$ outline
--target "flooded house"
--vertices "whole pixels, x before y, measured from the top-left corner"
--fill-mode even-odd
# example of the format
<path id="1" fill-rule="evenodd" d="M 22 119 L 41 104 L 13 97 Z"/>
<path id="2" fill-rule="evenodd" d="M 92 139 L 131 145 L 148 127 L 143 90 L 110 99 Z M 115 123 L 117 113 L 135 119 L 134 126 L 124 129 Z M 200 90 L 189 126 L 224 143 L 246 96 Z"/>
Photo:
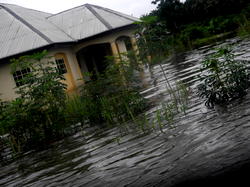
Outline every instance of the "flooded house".
<path id="1" fill-rule="evenodd" d="M 30 9 L 15 5 L 0 3 L 0 95 L 0 99 L 5 100 L 10 100 L 16 98 L 15 88 L 19 86 L 18 81 L 22 79 L 26 74 L 30 72 L 29 68 L 20 70 L 15 72 L 11 72 L 10 59 L 40 51 L 46 49 L 48 53 L 56 63 L 58 69 L 63 73 L 66 80 L 67 88 L 67 92 L 72 92 L 90 78 L 84 75 L 88 72 L 96 73 L 101 72 L 105 69 L 105 56 L 116 56 L 131 49 L 136 49 L 136 41 L 134 35 L 136 27 L 134 22 L 139 20 L 134 17 L 112 10 L 98 6 L 89 4 L 85 4 L 56 14 L 52 14 Z"/>

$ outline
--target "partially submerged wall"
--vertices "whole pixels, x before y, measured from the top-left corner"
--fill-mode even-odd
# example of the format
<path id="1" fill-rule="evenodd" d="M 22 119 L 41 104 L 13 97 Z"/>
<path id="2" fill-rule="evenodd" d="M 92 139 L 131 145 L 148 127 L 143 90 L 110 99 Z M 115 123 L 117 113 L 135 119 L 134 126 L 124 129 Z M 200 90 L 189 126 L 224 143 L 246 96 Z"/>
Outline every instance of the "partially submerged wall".
<path id="1" fill-rule="evenodd" d="M 116 39 L 122 36 L 126 36 L 132 39 L 134 38 L 134 28 L 122 30 L 108 33 L 103 36 L 97 37 L 87 41 L 84 41 L 72 46 L 64 47 L 51 48 L 48 52 L 48 56 L 52 56 L 51 60 L 55 60 L 55 58 L 65 56 L 64 61 L 67 68 L 67 74 L 65 74 L 66 82 L 65 82 L 68 86 L 67 92 L 72 92 L 76 90 L 80 85 L 84 84 L 83 76 L 82 74 L 85 70 L 80 68 L 79 64 L 76 57 L 76 53 L 83 48 L 92 45 L 106 43 L 110 43 L 110 45 L 113 55 L 119 55 L 119 52 L 125 52 L 125 45 L 121 41 L 117 42 Z M 10 100 L 14 99 L 18 96 L 15 92 L 16 85 L 11 70 L 10 63 L 6 63 L 2 64 L 0 62 L 0 98 L 3 100 Z M 46 63 L 46 61 L 43 62 Z"/>

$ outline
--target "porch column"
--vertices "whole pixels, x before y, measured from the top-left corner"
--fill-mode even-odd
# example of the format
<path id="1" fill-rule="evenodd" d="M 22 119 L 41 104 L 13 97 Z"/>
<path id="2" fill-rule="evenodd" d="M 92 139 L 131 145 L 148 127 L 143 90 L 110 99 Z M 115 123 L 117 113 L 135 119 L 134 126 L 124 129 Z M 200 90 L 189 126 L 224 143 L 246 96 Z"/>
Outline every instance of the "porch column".
<path id="1" fill-rule="evenodd" d="M 114 59 L 116 64 L 121 65 L 120 60 L 121 60 L 120 57 L 119 50 L 115 41 L 112 41 L 111 44 L 112 53 L 115 59 Z M 123 70 L 119 67 L 119 69 L 122 79 L 122 83 L 123 81 L 124 86 L 128 86 L 126 85 L 126 81 Z"/>
<path id="2" fill-rule="evenodd" d="M 76 80 L 77 81 L 77 85 L 76 83 L 77 87 L 78 87 L 83 84 L 85 83 L 82 72 L 81 71 L 81 67 L 80 69 L 79 63 L 76 56 L 76 52 L 75 54 L 73 50 L 72 53 L 73 62 L 75 65 L 75 67 L 78 73 L 78 76 Z"/>
<path id="3" fill-rule="evenodd" d="M 140 78 L 142 82 L 143 87 L 147 87 L 148 85 L 148 84 L 145 79 L 145 74 L 143 64 L 139 59 L 139 50 L 138 46 L 136 42 L 136 39 L 133 35 L 131 38 L 130 36 L 130 40 L 132 45 L 133 50 L 135 53 L 137 62 L 139 65 L 141 69 L 140 74 Z M 147 56 L 148 61 L 149 60 L 149 56 Z"/>
<path id="4" fill-rule="evenodd" d="M 138 57 L 139 59 L 139 50 L 138 46 L 136 42 L 136 39 L 133 35 L 131 38 L 130 36 L 130 40 L 132 45 L 133 50 L 135 53 L 137 62 L 140 64 L 143 64 L 141 63 L 143 62 L 139 61 Z"/>
<path id="5" fill-rule="evenodd" d="M 111 44 L 112 53 L 115 59 L 115 62 L 118 63 L 119 61 L 119 50 L 118 49 L 115 41 L 113 41 L 109 44 Z"/>
<path id="6" fill-rule="evenodd" d="M 136 38 L 134 36 L 130 38 L 130 39 L 132 46 L 133 49 L 136 53 L 137 56 L 139 53 L 138 47 L 136 42 Z"/>

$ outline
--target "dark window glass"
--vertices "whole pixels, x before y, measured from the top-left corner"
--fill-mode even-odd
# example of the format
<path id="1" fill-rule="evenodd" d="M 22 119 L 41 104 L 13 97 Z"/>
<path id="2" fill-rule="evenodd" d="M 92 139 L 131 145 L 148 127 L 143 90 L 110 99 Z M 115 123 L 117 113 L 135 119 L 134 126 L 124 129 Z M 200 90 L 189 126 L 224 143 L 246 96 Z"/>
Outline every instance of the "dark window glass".
<path id="1" fill-rule="evenodd" d="M 13 72 L 13 77 L 15 81 L 17 87 L 21 86 L 25 84 L 23 80 L 23 78 L 29 74 L 30 72 L 30 68 L 26 68 L 26 69 L 19 70 L 14 73 Z"/>
<path id="2" fill-rule="evenodd" d="M 67 73 L 67 70 L 63 59 L 56 59 L 57 71 L 58 69 L 59 74 L 63 74 Z"/>

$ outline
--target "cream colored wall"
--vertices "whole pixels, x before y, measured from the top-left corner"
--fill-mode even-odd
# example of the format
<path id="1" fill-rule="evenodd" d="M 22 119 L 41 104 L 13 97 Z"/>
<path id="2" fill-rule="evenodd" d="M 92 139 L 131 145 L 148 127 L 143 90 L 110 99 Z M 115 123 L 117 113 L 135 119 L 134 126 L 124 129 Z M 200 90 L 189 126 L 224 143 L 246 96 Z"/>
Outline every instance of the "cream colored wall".
<path id="1" fill-rule="evenodd" d="M 5 63 L 7 64 L 0 64 L 0 98 L 5 101 L 13 100 L 14 99 L 18 96 L 15 92 L 15 89 L 16 85 L 12 74 L 11 73 L 11 68 L 9 63 Z M 58 53 L 64 53 L 66 56 L 72 73 L 72 77 L 74 82 L 74 85 L 77 87 L 83 84 L 83 80 L 82 75 L 79 68 L 77 60 L 75 56 L 70 48 L 64 49 L 66 48 L 64 48 L 60 49 L 52 50 L 48 51 L 48 56 L 49 56 L 53 57 L 48 60 L 55 60 L 53 56 Z M 41 63 L 46 63 L 47 61 L 47 59 L 46 59 Z"/>
<path id="2" fill-rule="evenodd" d="M 76 87 L 77 87 L 83 84 L 84 83 L 80 67 L 79 66 L 76 56 L 71 48 L 60 48 L 56 49 L 53 49 L 49 51 L 49 55 L 52 56 L 54 56 L 58 53 L 63 53 L 65 54 L 69 64 L 71 70 L 74 83 Z"/>
<path id="3" fill-rule="evenodd" d="M 11 69 L 10 64 L 1 64 L 0 67 L 0 98 L 5 101 L 8 101 L 13 99 L 17 97 L 17 94 L 15 93 L 15 89 L 14 89 L 16 86 L 14 79 L 11 73 Z"/>
<path id="4" fill-rule="evenodd" d="M 99 38 L 94 39 L 86 42 L 83 42 L 72 47 L 64 48 L 51 49 L 49 52 L 48 56 L 53 56 L 58 53 L 63 53 L 66 55 L 71 70 L 74 83 L 76 87 L 80 86 L 80 85 L 84 84 L 82 73 L 80 68 L 75 54 L 81 49 L 90 45 L 97 44 L 105 43 L 109 43 L 115 45 L 116 39 L 121 36 L 126 36 L 133 37 L 134 35 L 134 29 L 126 29 L 128 30 L 113 32 Z M 11 71 L 10 64 L 0 64 L 0 98 L 3 100 L 11 100 L 17 97 L 17 94 L 15 94 L 15 90 L 14 88 L 16 87 L 14 79 L 11 73 Z M 121 44 L 117 46 L 119 47 L 120 45 L 120 50 L 124 51 L 124 44 Z"/>

